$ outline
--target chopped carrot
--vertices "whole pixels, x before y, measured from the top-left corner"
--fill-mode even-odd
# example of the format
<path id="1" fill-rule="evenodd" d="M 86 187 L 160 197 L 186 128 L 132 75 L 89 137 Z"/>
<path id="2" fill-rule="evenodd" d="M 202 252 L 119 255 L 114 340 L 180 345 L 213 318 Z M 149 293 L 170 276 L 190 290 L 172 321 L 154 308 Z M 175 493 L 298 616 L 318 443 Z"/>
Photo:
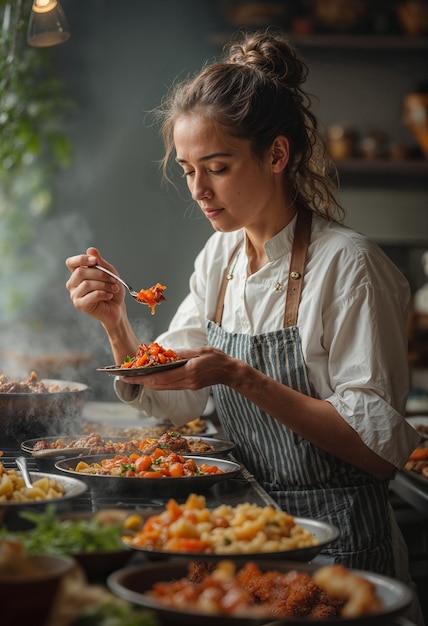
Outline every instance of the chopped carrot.
<path id="1" fill-rule="evenodd" d="M 428 448 L 421 448 L 419 447 L 414 450 L 411 454 L 409 458 L 409 460 L 423 460 L 428 458 Z"/>

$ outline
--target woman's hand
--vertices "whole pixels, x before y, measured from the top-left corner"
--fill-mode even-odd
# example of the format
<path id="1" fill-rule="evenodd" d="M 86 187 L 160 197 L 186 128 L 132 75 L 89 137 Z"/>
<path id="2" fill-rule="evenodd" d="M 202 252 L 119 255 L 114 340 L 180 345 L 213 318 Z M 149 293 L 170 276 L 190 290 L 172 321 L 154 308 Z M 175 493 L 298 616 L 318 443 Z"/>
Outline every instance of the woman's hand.
<path id="1" fill-rule="evenodd" d="M 76 309 L 84 312 L 103 323 L 106 329 L 119 323 L 125 314 L 125 289 L 118 281 L 92 266 L 99 264 L 117 274 L 117 270 L 113 266 L 103 259 L 96 248 L 90 247 L 85 254 L 77 255 L 66 259 L 66 264 L 72 274 L 65 285 Z"/>

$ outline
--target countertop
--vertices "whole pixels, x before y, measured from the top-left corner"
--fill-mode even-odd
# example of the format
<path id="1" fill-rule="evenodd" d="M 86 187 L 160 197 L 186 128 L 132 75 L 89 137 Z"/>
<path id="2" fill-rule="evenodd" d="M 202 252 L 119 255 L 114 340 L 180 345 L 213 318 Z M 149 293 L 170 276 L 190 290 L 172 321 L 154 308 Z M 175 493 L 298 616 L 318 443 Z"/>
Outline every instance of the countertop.
<path id="1" fill-rule="evenodd" d="M 204 493 L 206 497 L 208 507 L 215 507 L 222 503 L 234 506 L 243 502 L 250 502 L 263 506 L 270 505 L 277 506 L 270 497 L 250 473 L 245 469 L 235 478 L 216 484 Z M 118 428 L 150 427 L 163 423 L 153 418 L 146 418 L 133 408 L 119 401 L 115 402 L 88 402 L 84 406 L 82 417 L 83 421 Z M 107 495 L 100 492 L 89 491 L 81 497 L 71 500 L 70 504 L 73 510 L 90 510 L 94 511 L 104 508 L 150 508 L 163 506 L 168 498 L 174 498 L 178 501 L 184 501 L 186 496 L 179 497 L 173 493 L 167 494 L 162 497 L 150 498 L 135 495 L 129 496 L 123 493 L 112 495 Z M 4 455 L 1 459 L 7 469 L 16 468 L 15 461 L 16 456 L 23 453 L 18 444 L 4 448 Z M 221 438 L 220 425 L 212 423 L 208 416 L 204 417 L 215 437 Z M 40 469 L 32 456 L 27 454 L 30 471 L 36 471 Z M 0 436 L 0 450 L 1 448 L 1 434 Z"/>

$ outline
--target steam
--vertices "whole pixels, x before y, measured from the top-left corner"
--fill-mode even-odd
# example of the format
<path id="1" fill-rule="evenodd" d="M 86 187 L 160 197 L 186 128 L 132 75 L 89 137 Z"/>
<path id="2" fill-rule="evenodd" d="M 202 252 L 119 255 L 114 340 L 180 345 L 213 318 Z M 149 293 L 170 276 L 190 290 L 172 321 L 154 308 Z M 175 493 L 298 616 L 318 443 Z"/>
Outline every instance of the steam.
<path id="1" fill-rule="evenodd" d="M 51 378 L 84 383 L 88 385 L 87 399 L 104 400 L 116 399 L 112 378 L 96 371 L 96 368 L 112 364 L 112 357 L 108 340 L 99 322 L 76 310 L 72 304 L 65 286 L 70 273 L 65 264 L 66 257 L 83 251 L 95 240 L 83 215 L 74 214 L 50 218 L 42 225 L 34 238 L 34 243 L 26 253 L 31 262 L 27 271 L 17 271 L 11 258 L 0 276 L 0 290 L 3 295 L 0 302 L 0 372 L 14 380 L 24 380 L 32 371 L 36 371 L 40 378 Z M 141 320 L 132 320 L 135 329 L 142 342 L 148 342 L 153 330 L 150 323 Z M 9 308 L 6 295 L 12 288 L 23 294 L 23 300 L 16 310 Z"/>

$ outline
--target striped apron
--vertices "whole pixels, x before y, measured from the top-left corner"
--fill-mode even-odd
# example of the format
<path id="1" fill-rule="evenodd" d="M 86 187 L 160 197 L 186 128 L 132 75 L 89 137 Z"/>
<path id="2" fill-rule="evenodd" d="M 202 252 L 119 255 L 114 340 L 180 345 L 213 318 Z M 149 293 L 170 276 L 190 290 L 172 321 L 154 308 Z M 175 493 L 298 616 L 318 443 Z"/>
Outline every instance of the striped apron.
<path id="1" fill-rule="evenodd" d="M 340 529 L 341 537 L 323 551 L 324 562 L 340 562 L 350 568 L 369 570 L 391 576 L 395 575 L 391 525 L 389 516 L 388 481 L 379 482 L 364 472 L 319 449 L 262 410 L 237 392 L 225 385 L 215 385 L 213 391 L 218 417 L 228 439 L 236 443 L 236 458 L 244 464 L 278 505 L 282 509 L 296 516 L 328 521 Z M 233 285 L 231 270 L 233 257 L 225 273 L 214 320 L 207 320 L 207 336 L 209 345 L 220 349 L 231 356 L 243 360 L 265 374 L 306 395 L 315 396 L 306 371 L 297 324 L 297 315 L 311 229 L 311 212 L 299 211 L 293 245 L 285 307 L 284 327 L 276 331 L 254 336 L 224 331 L 221 326 L 225 290 Z"/>

